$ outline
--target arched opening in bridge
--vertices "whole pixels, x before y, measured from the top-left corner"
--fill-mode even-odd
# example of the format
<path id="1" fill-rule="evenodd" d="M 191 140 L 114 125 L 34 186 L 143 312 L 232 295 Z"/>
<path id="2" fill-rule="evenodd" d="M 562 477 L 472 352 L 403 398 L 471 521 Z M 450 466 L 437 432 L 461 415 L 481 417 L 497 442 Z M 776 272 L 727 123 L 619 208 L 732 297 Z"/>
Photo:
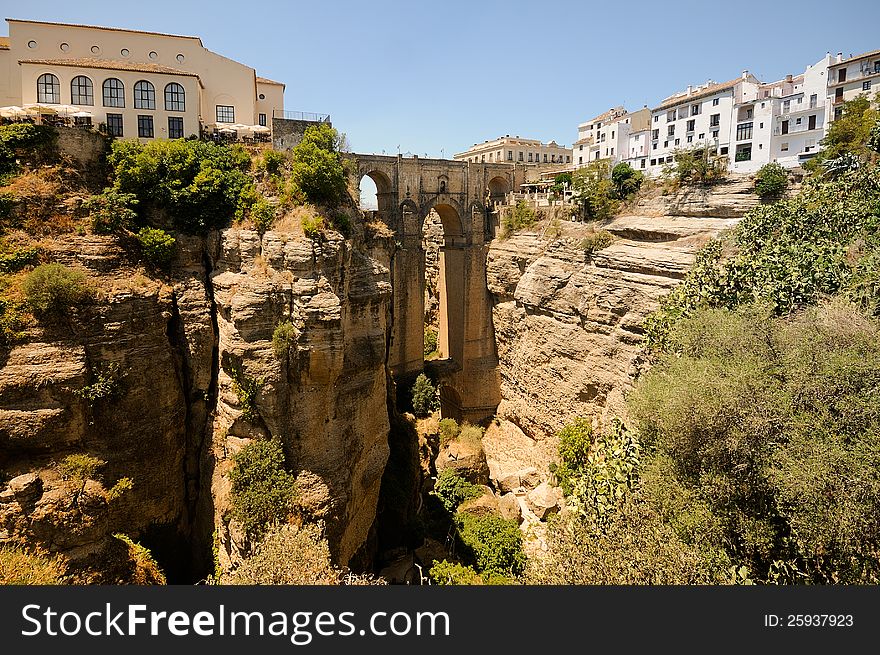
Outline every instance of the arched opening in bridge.
<path id="1" fill-rule="evenodd" d="M 507 178 L 500 176 L 496 176 L 489 180 L 488 187 L 489 203 L 493 208 L 495 203 L 504 203 L 506 195 L 511 191 Z"/>
<path id="2" fill-rule="evenodd" d="M 465 242 L 461 219 L 457 210 L 449 204 L 436 204 L 433 208 L 433 212 L 439 220 L 442 236 L 437 265 L 437 324 L 438 330 L 437 349 L 439 358 L 450 360 L 459 367 L 463 364 L 464 352 L 465 296 Z"/>
<path id="3" fill-rule="evenodd" d="M 425 328 L 425 361 L 439 359 L 439 326 L 440 292 L 439 278 L 440 274 L 440 255 L 445 239 L 445 234 L 440 216 L 433 208 L 424 219 L 422 227 L 422 247 L 425 253 L 425 294 L 424 305 L 425 313 L 424 318 Z"/>
<path id="4" fill-rule="evenodd" d="M 375 218 L 389 225 L 392 213 L 393 193 L 391 181 L 382 171 L 370 171 L 363 175 L 359 181 L 360 209 Z"/>
<path id="5" fill-rule="evenodd" d="M 451 418 L 461 423 L 463 418 L 462 413 L 462 403 L 461 398 L 457 391 L 452 387 L 448 385 L 442 385 L 440 389 L 440 409 L 442 418 Z"/>

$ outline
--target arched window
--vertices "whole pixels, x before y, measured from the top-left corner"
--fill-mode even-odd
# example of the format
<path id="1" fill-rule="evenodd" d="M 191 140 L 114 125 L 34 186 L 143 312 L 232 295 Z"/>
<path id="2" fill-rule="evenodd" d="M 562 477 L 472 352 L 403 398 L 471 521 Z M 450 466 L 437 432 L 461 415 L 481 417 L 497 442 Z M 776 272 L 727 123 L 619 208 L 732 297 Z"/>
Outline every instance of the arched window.
<path id="1" fill-rule="evenodd" d="M 71 103 L 75 105 L 94 105 L 93 84 L 89 77 L 83 76 L 76 76 L 71 81 Z"/>
<path id="2" fill-rule="evenodd" d="M 53 74 L 47 73 L 39 76 L 37 83 L 37 103 L 60 104 L 61 100 L 60 95 L 60 86 L 59 79 Z"/>
<path id="3" fill-rule="evenodd" d="M 178 83 L 169 83 L 165 88 L 165 107 L 166 111 L 185 111 L 185 91 L 182 85 Z"/>
<path id="4" fill-rule="evenodd" d="M 106 107 L 118 107 L 125 108 L 124 93 L 124 85 L 119 79 L 113 78 L 108 78 L 103 83 L 103 105 Z"/>
<path id="5" fill-rule="evenodd" d="M 134 107 L 137 109 L 143 109 L 154 110 L 156 107 L 155 88 L 151 82 L 144 80 L 136 82 L 133 89 L 134 93 Z"/>

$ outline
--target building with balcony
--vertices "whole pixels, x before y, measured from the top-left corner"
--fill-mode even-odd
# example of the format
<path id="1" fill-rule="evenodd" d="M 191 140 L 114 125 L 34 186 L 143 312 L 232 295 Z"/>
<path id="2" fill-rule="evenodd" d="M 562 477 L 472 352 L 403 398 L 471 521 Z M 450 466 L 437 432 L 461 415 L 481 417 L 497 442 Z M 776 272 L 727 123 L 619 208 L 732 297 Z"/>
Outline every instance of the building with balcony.
<path id="1" fill-rule="evenodd" d="M 570 166 L 572 159 L 572 150 L 553 141 L 544 144 L 539 140 L 523 138 L 515 136 L 506 135 L 493 140 L 474 145 L 465 152 L 454 154 L 453 159 L 460 161 L 466 161 L 476 163 L 514 163 L 524 165 Z"/>
<path id="2" fill-rule="evenodd" d="M 578 168 L 586 165 L 595 160 L 617 156 L 620 151 L 617 139 L 619 132 L 618 123 L 626 117 L 628 112 L 622 105 L 611 109 L 585 122 L 578 125 L 578 138 L 573 145 L 574 166 Z"/>
<path id="3" fill-rule="evenodd" d="M 675 150 L 704 147 L 717 156 L 730 157 L 735 144 L 746 144 L 752 137 L 752 113 L 748 110 L 738 113 L 734 111 L 735 106 L 756 98 L 760 81 L 746 70 L 740 77 L 723 83 L 717 83 L 711 80 L 702 85 L 689 86 L 686 90 L 668 97 L 652 110 L 648 170 L 651 175 L 659 174 L 664 166 L 672 162 Z"/>
<path id="4" fill-rule="evenodd" d="M 754 172 L 767 163 L 776 162 L 788 168 L 798 167 L 816 154 L 826 126 L 826 109 L 825 92 L 830 55 L 826 55 L 823 59 L 808 67 L 805 72 L 797 76 L 789 75 L 781 80 L 760 85 L 756 98 L 745 97 L 734 106 L 736 117 L 735 149 L 731 167 L 732 171 L 744 173 Z"/>
<path id="5" fill-rule="evenodd" d="M 880 89 L 880 50 L 875 50 L 844 59 L 842 53 L 838 53 L 829 65 L 827 80 L 827 93 L 828 101 L 831 107 L 830 122 L 841 116 L 843 103 L 853 99 L 859 95 L 865 95 L 873 100 Z"/>
<path id="6" fill-rule="evenodd" d="M 200 38 L 134 30 L 27 20 L 7 19 L 9 36 L 0 42 L 0 105 L 44 105 L 50 113 L 54 105 L 75 107 L 80 115 L 117 137 L 134 137 L 144 140 L 200 135 L 205 128 L 237 124 L 273 129 L 273 115 L 284 110 L 284 84 L 258 76 L 254 69 L 206 49 Z"/>

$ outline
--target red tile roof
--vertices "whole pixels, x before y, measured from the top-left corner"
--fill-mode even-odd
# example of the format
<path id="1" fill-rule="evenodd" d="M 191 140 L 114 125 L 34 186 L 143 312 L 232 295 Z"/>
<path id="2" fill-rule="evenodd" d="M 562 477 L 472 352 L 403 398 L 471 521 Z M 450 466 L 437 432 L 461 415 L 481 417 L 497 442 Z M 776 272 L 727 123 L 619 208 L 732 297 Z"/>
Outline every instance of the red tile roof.
<path id="1" fill-rule="evenodd" d="M 741 77 L 725 82 L 711 85 L 690 94 L 691 95 L 684 94 L 673 96 L 664 100 L 661 104 L 654 108 L 655 111 L 661 109 L 674 106 L 721 92 L 732 88 L 742 79 Z"/>

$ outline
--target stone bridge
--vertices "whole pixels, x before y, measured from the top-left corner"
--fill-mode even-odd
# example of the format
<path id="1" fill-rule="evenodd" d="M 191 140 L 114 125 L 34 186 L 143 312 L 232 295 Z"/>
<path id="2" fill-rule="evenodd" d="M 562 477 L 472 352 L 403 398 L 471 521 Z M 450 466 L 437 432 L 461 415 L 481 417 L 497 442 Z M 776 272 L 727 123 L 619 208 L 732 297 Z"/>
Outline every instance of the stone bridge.
<path id="1" fill-rule="evenodd" d="M 440 254 L 439 296 L 440 300 L 438 349 L 443 359 L 431 368 L 439 379 L 442 416 L 477 422 L 493 416 L 501 398 L 492 317 L 492 305 L 486 282 L 487 247 L 499 226 L 494 204 L 525 181 L 525 169 L 515 164 L 477 164 L 459 161 L 410 157 L 353 154 L 359 184 L 364 176 L 369 176 L 377 187 L 378 217 L 397 234 L 398 247 L 392 262 L 393 305 L 393 327 L 389 353 L 389 365 L 399 385 L 407 387 L 424 368 L 425 256 L 422 231 L 425 219 L 432 210 L 437 212 L 443 225 L 444 241 Z"/>

